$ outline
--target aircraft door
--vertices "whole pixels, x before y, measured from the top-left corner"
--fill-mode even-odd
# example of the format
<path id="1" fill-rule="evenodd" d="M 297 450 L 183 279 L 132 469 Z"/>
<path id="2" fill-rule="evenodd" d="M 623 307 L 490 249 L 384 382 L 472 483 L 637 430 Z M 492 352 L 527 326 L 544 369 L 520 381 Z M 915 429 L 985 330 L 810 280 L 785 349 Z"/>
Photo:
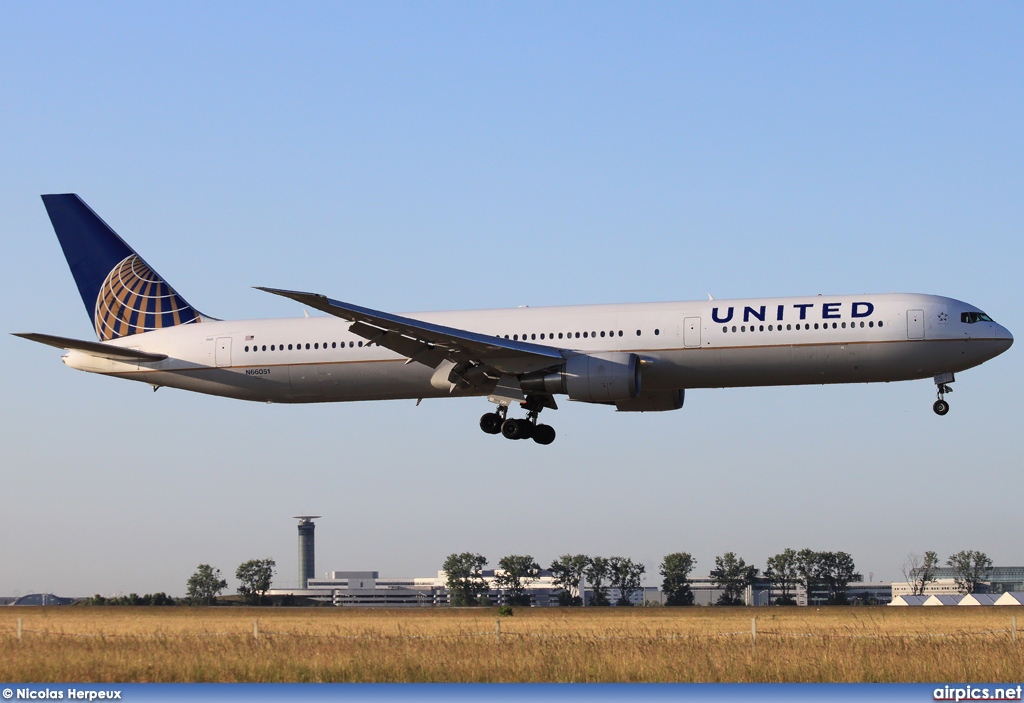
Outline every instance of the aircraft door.
<path id="1" fill-rule="evenodd" d="M 215 343 L 215 363 L 216 367 L 231 366 L 231 347 L 232 339 L 229 337 L 218 337 Z"/>
<path id="2" fill-rule="evenodd" d="M 924 314 L 923 310 L 907 310 L 907 329 L 908 339 L 924 339 L 925 335 Z"/>
<path id="3" fill-rule="evenodd" d="M 687 317 L 684 321 L 684 346 L 687 348 L 699 348 L 701 345 L 701 317 Z"/>

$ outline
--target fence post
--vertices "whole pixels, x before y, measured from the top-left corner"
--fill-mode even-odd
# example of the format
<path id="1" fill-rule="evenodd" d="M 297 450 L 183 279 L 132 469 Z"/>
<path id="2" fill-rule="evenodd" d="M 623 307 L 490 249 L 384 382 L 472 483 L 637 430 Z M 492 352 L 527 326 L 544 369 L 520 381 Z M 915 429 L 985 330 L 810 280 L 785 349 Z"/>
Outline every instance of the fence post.
<path id="1" fill-rule="evenodd" d="M 254 640 L 258 640 L 259 636 L 258 629 L 258 619 L 254 619 L 253 622 L 253 636 Z"/>
<path id="2" fill-rule="evenodd" d="M 22 618 L 19 617 L 17 620 L 17 640 L 20 641 L 22 640 Z"/>
<path id="3" fill-rule="evenodd" d="M 496 619 L 495 624 L 495 637 L 496 643 L 500 644 L 500 619 Z"/>
<path id="4" fill-rule="evenodd" d="M 756 617 L 751 619 L 751 629 L 752 645 L 756 645 Z"/>

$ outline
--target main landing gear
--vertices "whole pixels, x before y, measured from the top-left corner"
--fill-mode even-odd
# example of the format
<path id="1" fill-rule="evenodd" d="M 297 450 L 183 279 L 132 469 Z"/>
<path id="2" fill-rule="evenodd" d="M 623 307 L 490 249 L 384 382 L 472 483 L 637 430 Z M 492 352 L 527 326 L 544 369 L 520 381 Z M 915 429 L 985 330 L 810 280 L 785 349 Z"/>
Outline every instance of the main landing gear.
<path id="1" fill-rule="evenodd" d="M 950 407 L 949 403 L 944 399 L 944 395 L 954 390 L 947 384 L 955 381 L 952 373 L 938 375 L 935 377 L 935 381 L 937 389 L 937 399 L 933 405 L 933 410 L 937 415 L 942 416 L 946 415 L 949 411 Z"/>
<path id="2" fill-rule="evenodd" d="M 484 414 L 480 420 L 480 429 L 489 434 L 500 434 L 510 440 L 531 439 L 535 442 L 542 445 L 552 444 L 556 436 L 554 428 L 545 424 L 538 424 L 539 409 L 529 410 L 527 418 L 521 419 L 507 417 L 507 407 L 501 406 L 495 412 Z"/>

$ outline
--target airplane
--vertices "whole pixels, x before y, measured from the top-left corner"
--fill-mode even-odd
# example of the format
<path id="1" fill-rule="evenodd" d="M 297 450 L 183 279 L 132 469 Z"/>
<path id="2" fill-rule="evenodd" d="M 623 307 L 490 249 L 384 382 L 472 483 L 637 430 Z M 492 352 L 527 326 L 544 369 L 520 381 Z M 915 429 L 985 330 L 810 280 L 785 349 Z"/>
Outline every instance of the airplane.
<path id="1" fill-rule="evenodd" d="M 75 369 L 190 391 L 266 403 L 306 403 L 481 396 L 497 407 L 479 419 L 485 433 L 550 445 L 556 430 L 537 420 L 544 409 L 557 410 L 555 396 L 614 407 L 619 412 L 657 412 L 681 409 L 687 389 L 700 388 L 886 382 L 932 378 L 938 390 L 933 412 L 945 416 L 954 375 L 1000 355 L 1014 343 L 1011 333 L 974 305 L 938 295 L 906 294 L 839 295 L 706 301 L 612 304 L 392 314 L 302 291 L 257 287 L 327 314 L 284 319 L 220 320 L 198 312 L 74 193 L 41 196 L 96 332 L 97 342 L 37 333 L 16 333 L 20 337 L 66 350 L 62 362 Z M 509 408 L 518 404 L 526 418 L 510 417 Z"/>

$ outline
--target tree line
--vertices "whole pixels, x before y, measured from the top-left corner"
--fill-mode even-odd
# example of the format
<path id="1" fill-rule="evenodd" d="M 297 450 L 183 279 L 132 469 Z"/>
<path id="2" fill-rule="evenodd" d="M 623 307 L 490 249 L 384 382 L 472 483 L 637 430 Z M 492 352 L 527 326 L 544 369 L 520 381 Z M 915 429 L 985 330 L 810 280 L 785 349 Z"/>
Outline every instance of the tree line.
<path id="1" fill-rule="evenodd" d="M 945 565 L 952 569 L 953 577 L 959 592 L 963 594 L 968 594 L 977 592 L 981 583 L 989 581 L 994 563 L 985 553 L 973 550 L 962 550 L 948 557 Z M 910 584 L 912 595 L 923 595 L 929 584 L 937 581 L 937 571 L 940 567 L 939 557 L 935 551 L 926 551 L 923 556 L 911 553 L 905 561 L 902 569 L 905 580 Z"/>
<path id="2" fill-rule="evenodd" d="M 760 577 L 768 581 L 775 596 L 771 602 L 780 605 L 796 605 L 795 592 L 802 585 L 808 594 L 820 593 L 823 603 L 840 605 L 848 602 L 846 592 L 849 582 L 860 579 L 851 556 L 843 552 L 786 549 L 768 560 L 764 573 L 731 551 L 716 557 L 711 581 L 722 591 L 717 601 L 717 605 L 744 605 L 746 590 Z M 632 598 L 640 589 L 645 567 L 628 558 L 565 554 L 551 562 L 549 568 L 558 591 L 558 604 L 566 606 L 583 606 L 580 584 L 584 581 L 591 595 L 586 605 L 595 606 L 613 605 L 608 592 L 615 590 L 619 593 L 614 605 L 632 605 Z M 481 554 L 465 552 L 450 554 L 443 564 L 451 604 L 459 606 L 487 604 L 488 585 L 482 574 L 488 560 Z M 499 560 L 493 586 L 505 592 L 505 603 L 512 605 L 530 605 L 530 597 L 524 591 L 539 578 L 540 566 L 531 555 L 510 555 Z M 677 552 L 665 556 L 659 567 L 666 606 L 692 606 L 695 600 L 690 577 L 698 561 L 689 553 Z"/>
<path id="3" fill-rule="evenodd" d="M 849 553 L 788 548 L 766 560 L 764 573 L 731 551 L 715 557 L 715 567 L 710 573 L 712 582 L 722 591 L 716 605 L 744 605 L 746 590 L 760 578 L 769 583 L 772 605 L 796 605 L 795 592 L 802 586 L 810 603 L 816 598 L 820 604 L 839 605 L 848 604 L 848 584 L 861 578 Z M 632 597 L 640 590 L 646 566 L 623 556 L 603 557 L 583 554 L 565 554 L 552 561 L 549 568 L 558 591 L 559 606 L 583 606 L 582 581 L 591 593 L 587 606 L 612 606 L 610 591 L 617 591 L 616 606 L 632 605 Z M 97 594 L 84 602 L 91 605 L 211 605 L 228 586 L 219 569 L 201 563 L 187 581 L 187 597 L 178 600 L 163 593 L 106 597 Z M 450 554 L 442 565 L 452 606 L 489 605 L 487 593 L 490 589 L 482 573 L 489 560 L 480 554 L 467 552 Z M 505 604 L 530 606 L 529 586 L 540 578 L 541 567 L 531 555 L 510 555 L 499 559 L 493 586 L 503 591 Z M 698 561 L 688 552 L 677 552 L 664 556 L 659 569 L 666 606 L 692 606 L 695 600 L 690 577 Z M 981 551 L 961 550 L 945 560 L 961 593 L 973 593 L 991 576 L 992 560 Z M 240 584 L 236 592 L 249 604 L 262 605 L 276 572 L 276 562 L 270 558 L 249 560 L 239 565 L 234 575 Z M 923 594 L 929 584 L 936 582 L 940 561 L 935 551 L 926 551 L 924 555 L 910 554 L 904 562 L 903 573 L 914 595 Z"/>
<path id="4" fill-rule="evenodd" d="M 722 591 L 716 605 L 745 605 L 745 591 L 760 578 L 768 582 L 773 605 L 796 605 L 795 592 L 802 586 L 810 599 L 814 593 L 820 593 L 824 604 L 844 605 L 848 602 L 846 592 L 849 581 L 860 580 L 860 575 L 856 573 L 854 561 L 848 553 L 788 548 L 768 559 L 764 573 L 731 551 L 715 558 L 715 567 L 710 573 L 712 582 Z M 662 588 L 666 596 L 665 605 L 678 606 L 694 605 L 694 598 L 689 577 L 697 562 L 689 553 L 679 552 L 665 556 L 660 571 L 664 579 Z"/>
<path id="5" fill-rule="evenodd" d="M 641 580 L 645 572 L 644 565 L 620 556 L 608 557 L 566 554 L 553 561 L 550 566 L 555 585 L 559 587 L 558 600 L 560 605 L 582 605 L 582 595 L 579 589 L 581 579 L 585 579 L 593 595 L 587 605 L 604 606 L 611 605 L 609 593 L 613 588 L 618 591 L 617 605 L 632 605 L 631 597 L 641 589 Z M 486 594 L 490 589 L 482 573 L 489 560 L 480 554 L 466 552 L 450 554 L 441 566 L 446 575 L 446 587 L 449 592 L 451 606 L 489 605 Z M 505 604 L 510 605 L 530 605 L 530 596 L 524 592 L 539 576 L 541 568 L 531 555 L 511 555 L 499 559 L 497 567 L 502 571 L 495 576 L 494 586 L 505 591 Z"/>
<path id="6" fill-rule="evenodd" d="M 237 593 L 243 597 L 247 603 L 254 605 L 262 605 L 267 591 L 271 588 L 272 579 L 275 574 L 276 566 L 275 560 L 268 558 L 248 560 L 239 565 L 234 576 L 239 582 Z M 200 564 L 187 583 L 187 599 L 189 604 L 198 605 L 210 605 L 227 586 L 227 582 L 220 576 L 220 570 L 205 564 Z"/>
<path id="7" fill-rule="evenodd" d="M 187 597 L 176 599 L 164 593 L 148 594 L 141 596 L 134 593 L 124 596 L 107 597 L 97 594 L 83 602 L 87 605 L 128 606 L 167 606 L 183 604 L 188 605 L 211 605 L 228 586 L 227 581 L 221 577 L 220 570 L 207 564 L 200 564 L 187 582 Z M 240 584 L 237 591 L 249 604 L 262 605 L 275 573 L 276 562 L 270 558 L 249 560 L 240 564 L 236 570 L 235 575 Z"/>

